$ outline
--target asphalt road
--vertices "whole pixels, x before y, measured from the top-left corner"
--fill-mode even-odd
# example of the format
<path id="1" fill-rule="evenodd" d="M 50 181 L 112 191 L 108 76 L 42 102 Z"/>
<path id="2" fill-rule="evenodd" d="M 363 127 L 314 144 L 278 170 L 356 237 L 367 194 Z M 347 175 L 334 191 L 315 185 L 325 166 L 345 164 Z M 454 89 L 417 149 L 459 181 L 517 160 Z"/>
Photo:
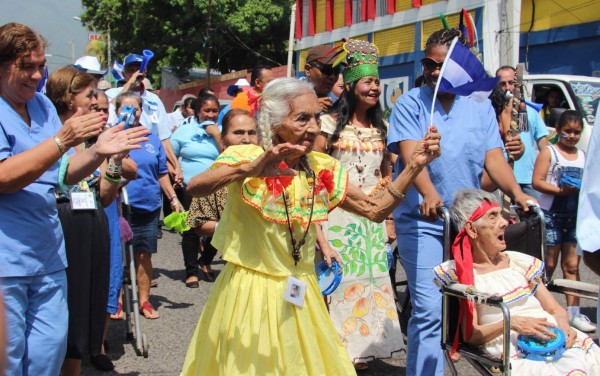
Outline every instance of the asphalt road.
<path id="1" fill-rule="evenodd" d="M 126 339 L 126 321 L 112 321 L 109 330 L 108 340 L 110 347 L 109 355 L 116 367 L 113 372 L 99 372 L 85 360 L 83 366 L 81 375 L 179 375 L 188 345 L 213 283 L 201 281 L 199 290 L 187 288 L 183 282 L 184 274 L 179 235 L 164 231 L 164 237 L 159 242 L 159 251 L 153 258 L 155 279 L 158 283 L 158 287 L 152 288 L 150 301 L 162 316 L 156 320 L 148 320 L 141 317 L 142 332 L 146 335 L 149 345 L 149 354 L 148 359 L 137 355 L 132 342 Z M 406 354 L 402 353 L 398 359 L 378 360 L 369 363 L 369 370 L 360 371 L 359 375 L 369 376 L 392 375 L 405 375 Z M 583 281 L 600 284 L 600 279 L 581 263 L 581 277 Z M 595 302 L 582 300 L 582 311 L 595 322 L 596 312 Z M 464 360 L 457 363 L 459 374 L 467 376 L 478 374 Z M 218 270 L 224 266 L 217 255 L 213 269 Z M 561 304 L 565 304 L 564 297 L 556 296 Z M 398 278 L 402 280 L 402 273 L 398 272 Z"/>

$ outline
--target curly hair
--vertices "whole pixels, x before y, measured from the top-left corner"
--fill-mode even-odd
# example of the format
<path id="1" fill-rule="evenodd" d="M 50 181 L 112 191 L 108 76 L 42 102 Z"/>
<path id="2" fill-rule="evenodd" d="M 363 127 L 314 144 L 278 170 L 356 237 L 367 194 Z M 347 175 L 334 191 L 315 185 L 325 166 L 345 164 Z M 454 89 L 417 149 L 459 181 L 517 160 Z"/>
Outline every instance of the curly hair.
<path id="1" fill-rule="evenodd" d="M 64 115 L 68 113 L 70 103 L 74 96 L 78 94 L 89 86 L 95 84 L 96 80 L 94 76 L 80 71 L 72 65 L 70 65 L 58 69 L 49 75 L 46 87 L 46 94 L 56 108 L 58 115 Z"/>
<path id="2" fill-rule="evenodd" d="M 327 113 L 336 117 L 336 127 L 328 142 L 327 153 L 331 154 L 333 150 L 333 145 L 338 141 L 340 134 L 349 123 L 355 113 L 356 103 L 355 89 L 359 80 L 349 83 L 349 90 L 344 89 L 339 99 Z M 379 101 L 367 110 L 367 117 L 372 126 L 380 131 L 385 145 L 387 142 L 387 129 L 383 120 L 383 113 Z"/>
<path id="3" fill-rule="evenodd" d="M 433 47 L 441 45 L 449 47 L 456 36 L 461 43 L 466 46 L 468 42 L 466 38 L 459 29 L 453 28 L 455 29 L 442 29 L 437 31 L 430 35 L 426 42 L 425 48 L 425 52 L 429 53 Z"/>

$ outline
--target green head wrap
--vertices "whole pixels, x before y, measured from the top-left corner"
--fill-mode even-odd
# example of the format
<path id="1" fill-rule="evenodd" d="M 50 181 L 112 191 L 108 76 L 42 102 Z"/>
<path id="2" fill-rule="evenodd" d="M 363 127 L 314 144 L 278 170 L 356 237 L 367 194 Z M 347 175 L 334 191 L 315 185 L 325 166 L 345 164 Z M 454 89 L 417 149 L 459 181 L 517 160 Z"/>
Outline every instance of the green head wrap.
<path id="1" fill-rule="evenodd" d="M 366 41 L 356 40 L 351 39 L 343 44 L 343 48 L 347 53 L 345 57 L 345 62 L 346 66 L 342 72 L 344 83 L 354 82 L 364 77 L 369 76 L 379 77 L 378 70 L 378 50 L 375 45 Z M 342 62 L 339 60 L 338 64 Z"/>

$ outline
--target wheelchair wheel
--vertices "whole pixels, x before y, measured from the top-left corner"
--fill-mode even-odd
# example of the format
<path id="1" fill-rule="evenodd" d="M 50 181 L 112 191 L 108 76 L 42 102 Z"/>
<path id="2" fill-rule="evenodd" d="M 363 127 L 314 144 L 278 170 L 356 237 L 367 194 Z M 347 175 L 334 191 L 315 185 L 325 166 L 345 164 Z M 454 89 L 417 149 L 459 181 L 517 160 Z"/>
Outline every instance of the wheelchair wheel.
<path id="1" fill-rule="evenodd" d="M 412 306 L 405 273 L 400 260 L 397 247 L 393 249 L 393 261 L 389 271 L 391 281 L 393 289 L 397 313 L 402 333 L 406 342 L 407 339 L 407 332 L 408 322 L 411 316 Z"/>

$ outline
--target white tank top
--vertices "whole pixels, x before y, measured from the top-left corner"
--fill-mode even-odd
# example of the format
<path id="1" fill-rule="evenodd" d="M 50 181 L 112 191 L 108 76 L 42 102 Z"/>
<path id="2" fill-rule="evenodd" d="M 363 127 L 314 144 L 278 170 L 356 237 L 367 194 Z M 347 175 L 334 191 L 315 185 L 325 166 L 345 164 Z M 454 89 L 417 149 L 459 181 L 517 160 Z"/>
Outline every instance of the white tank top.
<path id="1" fill-rule="evenodd" d="M 585 154 L 581 149 L 577 148 L 578 154 L 576 159 L 571 161 L 566 159 L 554 145 L 549 145 L 546 147 L 550 149 L 551 161 L 546 177 L 546 181 L 554 186 L 558 186 L 558 175 L 559 167 L 578 167 L 583 169 L 585 164 Z M 540 193 L 540 197 L 539 202 L 542 209 L 549 210 L 552 206 L 555 196 L 550 194 Z"/>

